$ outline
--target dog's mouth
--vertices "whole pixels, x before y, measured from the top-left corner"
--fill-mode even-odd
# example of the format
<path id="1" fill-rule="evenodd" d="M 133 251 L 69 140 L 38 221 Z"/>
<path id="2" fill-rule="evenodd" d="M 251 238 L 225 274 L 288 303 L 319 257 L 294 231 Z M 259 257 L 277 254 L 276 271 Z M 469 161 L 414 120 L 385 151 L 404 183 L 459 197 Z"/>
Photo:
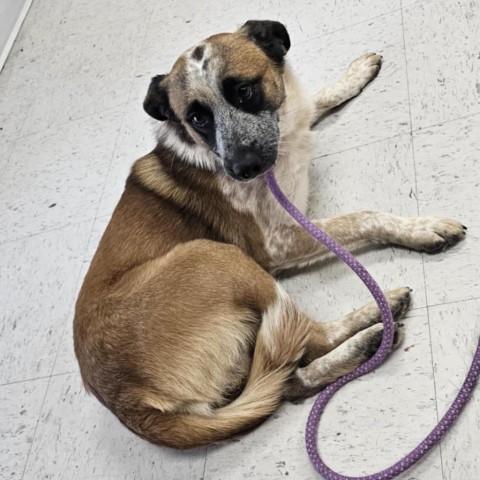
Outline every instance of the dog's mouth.
<path id="1" fill-rule="evenodd" d="M 275 162 L 271 163 L 273 164 L 260 168 L 253 170 L 255 171 L 238 173 L 233 169 L 225 166 L 225 170 L 228 175 L 235 180 L 243 182 L 247 182 L 251 181 L 267 172 L 273 166 Z"/>

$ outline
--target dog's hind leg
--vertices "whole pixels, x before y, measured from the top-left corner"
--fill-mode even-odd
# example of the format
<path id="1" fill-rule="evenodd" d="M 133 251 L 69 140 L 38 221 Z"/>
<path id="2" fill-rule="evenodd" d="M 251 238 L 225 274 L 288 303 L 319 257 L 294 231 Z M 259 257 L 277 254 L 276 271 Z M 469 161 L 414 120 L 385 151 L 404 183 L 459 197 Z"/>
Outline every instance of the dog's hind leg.
<path id="1" fill-rule="evenodd" d="M 373 53 L 366 53 L 351 63 L 348 69 L 337 83 L 318 92 L 314 97 L 315 105 L 315 112 L 312 127 L 316 124 L 325 113 L 358 95 L 367 84 L 376 77 L 380 69 L 382 56 Z"/>
<path id="2" fill-rule="evenodd" d="M 377 350 L 382 340 L 383 332 L 379 310 L 375 302 L 372 302 L 346 316 L 342 321 L 323 324 L 312 322 L 307 349 L 304 359 L 307 364 L 302 361 L 292 376 L 284 394 L 284 398 L 290 400 L 298 400 L 314 394 L 339 378 L 349 373 L 371 357 Z M 403 316 L 409 306 L 410 296 L 410 288 L 400 288 L 385 293 L 389 303 L 396 323 Z M 395 329 L 394 348 L 399 344 L 403 336 L 402 325 L 395 323 Z M 329 341 L 331 350 L 326 352 L 325 348 Z"/>
<path id="3" fill-rule="evenodd" d="M 296 369 L 284 394 L 284 400 L 297 401 L 315 394 L 341 377 L 353 371 L 374 355 L 381 343 L 383 334 L 383 324 L 378 323 L 358 333 L 327 354 L 315 360 L 306 366 Z M 397 348 L 403 337 L 403 325 L 395 322 L 395 335 L 393 348 Z"/>
<path id="4" fill-rule="evenodd" d="M 301 363 L 305 365 L 333 350 L 357 333 L 381 321 L 381 316 L 379 308 L 374 300 L 355 310 L 340 320 L 329 322 L 319 322 L 311 321 L 309 338 L 307 344 L 307 349 Z M 403 287 L 387 291 L 386 290 L 385 295 L 393 315 L 395 319 L 402 317 L 410 305 L 410 299 L 411 289 L 407 287 Z"/>

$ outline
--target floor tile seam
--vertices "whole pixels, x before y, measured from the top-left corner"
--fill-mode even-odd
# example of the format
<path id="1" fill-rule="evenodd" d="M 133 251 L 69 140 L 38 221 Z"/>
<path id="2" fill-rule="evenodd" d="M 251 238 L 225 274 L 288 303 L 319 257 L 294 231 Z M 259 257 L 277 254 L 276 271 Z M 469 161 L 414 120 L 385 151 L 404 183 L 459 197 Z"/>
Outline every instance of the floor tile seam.
<path id="1" fill-rule="evenodd" d="M 0 247 L 11 244 L 16 242 L 20 242 L 41 235 L 63 230 L 68 228 L 90 222 L 98 218 L 102 218 L 102 216 L 94 216 L 89 218 L 81 220 L 82 221 L 68 223 L 60 225 L 50 228 L 33 232 L 26 235 L 21 236 L 8 239 L 0 242 Z"/>
<path id="2" fill-rule="evenodd" d="M 413 129 L 412 111 L 410 87 L 410 80 L 408 64 L 406 38 L 405 34 L 404 15 L 403 0 L 400 0 L 401 8 L 401 20 L 404 56 L 406 81 L 407 87 L 407 96 L 410 126 L 410 141 L 413 164 L 413 169 L 415 185 L 415 196 L 417 211 L 417 215 L 420 216 L 419 194 L 416 156 Z M 440 418 L 439 414 L 438 393 L 435 371 L 432 337 L 432 331 L 430 319 L 429 303 L 425 263 L 425 253 L 421 254 L 422 271 L 424 286 L 424 290 L 426 305 L 428 332 L 428 337 L 430 352 L 430 364 L 432 375 L 434 396 L 435 398 L 435 405 L 436 421 L 438 422 Z M 439 447 L 440 461 L 440 466 L 443 479 L 444 475 L 444 463 L 441 443 Z"/>
<path id="3" fill-rule="evenodd" d="M 68 374 L 76 373 L 76 371 L 67 371 L 63 372 L 55 373 L 54 374 L 35 377 L 16 380 L 11 381 L 0 384 L 0 388 L 15 385 L 43 380 L 53 377 L 64 375 L 70 375 Z"/>
<path id="4" fill-rule="evenodd" d="M 120 107 L 125 106 L 132 101 L 131 99 L 127 99 L 114 104 L 106 108 L 100 109 L 78 117 L 73 117 L 65 121 L 57 123 L 51 124 L 46 128 L 23 134 L 20 134 L 17 138 L 17 140 L 27 139 L 30 137 L 51 131 L 53 133 L 69 124 L 73 124 L 82 120 L 84 120 L 90 117 L 94 117 L 106 112 L 117 109 Z"/>
<path id="5" fill-rule="evenodd" d="M 394 139 L 405 136 L 410 136 L 410 131 L 406 131 L 390 136 L 382 137 L 382 138 L 374 140 L 370 142 L 360 143 L 341 150 L 337 150 L 323 154 L 315 155 L 311 160 L 317 160 L 336 155 L 348 152 L 354 150 L 359 149 Z M 321 132 L 315 132 L 319 135 L 321 135 Z"/>
<path id="6" fill-rule="evenodd" d="M 311 160 L 316 160 L 350 151 L 379 143 L 408 135 L 414 138 L 419 134 L 426 130 L 444 126 L 445 125 L 466 119 L 471 117 L 480 116 L 480 111 L 474 113 L 468 114 L 444 121 L 422 127 L 409 131 L 409 130 L 395 134 L 395 135 L 383 137 L 369 142 L 355 144 L 347 148 L 322 154 L 315 155 Z M 321 131 L 314 131 L 319 135 L 321 135 Z"/>
<path id="7" fill-rule="evenodd" d="M 382 17 L 390 15 L 396 12 L 400 12 L 402 7 L 398 7 L 391 10 L 389 10 L 364 20 L 343 26 L 333 30 L 325 32 L 317 36 L 312 37 L 308 39 L 298 42 L 294 45 L 303 45 L 311 41 L 320 39 L 327 36 L 335 34 L 340 32 L 360 25 L 366 23 L 376 20 Z"/>
<path id="8" fill-rule="evenodd" d="M 38 411 L 38 416 L 35 425 L 34 431 L 31 440 L 27 455 L 25 461 L 24 467 L 21 476 L 21 480 L 23 480 L 25 476 L 30 459 L 33 447 L 42 415 L 44 408 L 46 399 L 49 391 L 52 378 L 59 375 L 51 375 L 45 378 L 48 378 L 47 385 L 45 389 L 45 392 L 42 399 L 41 405 Z M 67 373 L 62 375 L 68 375 Z"/>

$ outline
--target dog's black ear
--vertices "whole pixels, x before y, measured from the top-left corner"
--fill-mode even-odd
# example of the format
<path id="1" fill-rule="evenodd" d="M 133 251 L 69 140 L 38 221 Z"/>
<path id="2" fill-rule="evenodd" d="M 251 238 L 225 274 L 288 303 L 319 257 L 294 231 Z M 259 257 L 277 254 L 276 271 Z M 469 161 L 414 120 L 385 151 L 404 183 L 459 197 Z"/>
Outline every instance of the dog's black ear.
<path id="1" fill-rule="evenodd" d="M 144 110 L 151 116 L 156 119 L 161 121 L 170 120 L 177 121 L 176 117 L 170 106 L 166 84 L 167 75 L 158 75 L 152 78 L 146 97 L 143 104 Z"/>
<path id="2" fill-rule="evenodd" d="M 275 21 L 268 21 L 250 20 L 245 23 L 241 29 L 243 31 L 275 62 L 282 63 L 283 59 L 290 47 L 290 40 L 289 35 L 285 27 L 282 23 Z"/>

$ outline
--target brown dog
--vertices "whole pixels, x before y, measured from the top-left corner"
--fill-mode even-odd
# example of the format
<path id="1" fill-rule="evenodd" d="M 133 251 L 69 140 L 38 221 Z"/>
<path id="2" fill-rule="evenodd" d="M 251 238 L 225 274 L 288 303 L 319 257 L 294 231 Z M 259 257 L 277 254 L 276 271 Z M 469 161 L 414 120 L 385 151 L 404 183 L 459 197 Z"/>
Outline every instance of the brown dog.
<path id="1" fill-rule="evenodd" d="M 380 343 L 382 332 L 378 309 L 373 303 L 357 310 L 338 323 L 314 323 L 301 312 L 275 280 L 272 273 L 326 259 L 330 254 L 290 219 L 269 193 L 261 175 L 276 162 L 276 174 L 283 191 L 303 210 L 307 209 L 308 168 L 313 142 L 311 128 L 323 113 L 355 96 L 379 72 L 381 56 L 369 53 L 356 60 L 337 84 L 320 92 L 313 100 L 308 97 L 283 59 L 291 44 L 286 29 L 279 22 L 249 21 L 238 32 L 213 36 L 181 55 L 169 74 L 153 78 L 145 102 L 145 110 L 158 121 L 158 147 L 135 163 L 124 193 L 103 236 L 79 296 L 74 323 L 75 348 L 86 387 L 130 429 L 152 442 L 178 448 L 189 448 L 224 440 L 257 424 L 274 412 L 283 398 L 295 399 L 310 395 L 350 371 L 371 356 Z M 316 222 L 350 249 L 374 243 L 392 243 L 423 251 L 439 251 L 463 238 L 465 229 L 455 220 L 431 218 L 404 218 L 385 213 L 361 212 Z M 410 289 L 402 288 L 386 293 L 397 319 L 408 306 Z"/>

